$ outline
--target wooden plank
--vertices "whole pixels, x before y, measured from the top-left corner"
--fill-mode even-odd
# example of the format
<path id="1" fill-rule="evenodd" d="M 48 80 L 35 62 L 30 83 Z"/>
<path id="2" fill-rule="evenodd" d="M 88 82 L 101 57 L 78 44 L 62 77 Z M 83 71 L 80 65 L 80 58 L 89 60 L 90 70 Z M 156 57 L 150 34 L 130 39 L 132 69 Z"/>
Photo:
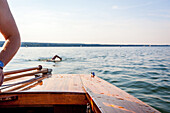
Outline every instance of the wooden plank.
<path id="1" fill-rule="evenodd" d="M 4 72 L 4 76 L 8 76 L 7 75 L 20 73 L 28 71 L 37 70 L 41 70 L 42 68 L 42 66 L 40 64 L 39 66 L 30 68 L 17 70 Z"/>
<path id="2" fill-rule="evenodd" d="M 81 83 L 79 75 L 78 76 L 74 75 L 53 75 L 47 79 L 43 80 L 41 84 L 42 85 L 38 85 L 35 87 L 30 88 L 32 89 L 27 89 L 27 92 L 35 91 L 38 92 L 43 92 L 47 91 L 52 92 L 64 92 L 62 91 L 69 92 L 83 92 L 84 94 L 84 90 L 82 88 L 82 83 Z M 27 85 L 33 82 L 31 81 L 37 78 L 34 77 L 34 76 L 30 78 L 24 77 L 16 79 L 14 79 L 7 83 L 5 81 L 4 83 L 0 88 L 4 92 L 9 91 L 13 91 L 19 88 L 23 88 L 21 86 L 25 86 L 25 84 Z M 23 80 L 24 83 L 22 83 Z M 26 83 L 24 82 L 25 80 L 26 82 Z M 20 84 L 21 82 L 21 85 Z"/>
<path id="3" fill-rule="evenodd" d="M 20 94 L 24 94 L 26 93 L 30 94 L 34 92 L 38 94 L 39 93 L 40 94 L 44 92 L 49 93 L 50 95 L 46 95 L 45 97 L 42 96 L 41 98 L 45 98 L 46 100 L 48 97 L 47 96 L 51 96 L 51 95 L 51 93 L 55 93 L 56 94 L 61 93 L 64 95 L 67 93 L 76 94 L 76 93 L 85 95 L 86 93 L 86 96 L 91 104 L 92 108 L 96 113 L 101 112 L 108 113 L 112 112 L 117 113 L 125 113 L 129 112 L 134 113 L 143 113 L 147 112 L 154 113 L 161 113 L 143 102 L 115 86 L 95 76 L 94 78 L 89 75 L 84 75 L 64 74 L 55 74 L 48 78 L 42 80 L 41 85 L 38 85 L 38 83 L 34 83 L 31 85 L 22 89 L 25 91 L 20 93 Z M 44 101 L 44 105 L 46 105 L 45 102 L 47 101 Z M 36 99 L 40 101 L 40 96 L 39 99 Z M 64 96 L 60 95 L 61 96 L 64 98 Z M 50 100 L 52 98 L 50 97 L 49 97 Z M 61 98 L 59 97 L 54 97 L 57 98 Z M 49 104 L 48 101 L 47 104 Z"/>
<path id="4" fill-rule="evenodd" d="M 8 81 L 4 82 L 3 85 L 0 86 L 1 93 L 2 92 L 6 91 L 12 88 L 27 82 L 30 82 L 32 80 L 38 78 L 36 77 L 32 75 L 33 76 L 26 76 L 21 78 L 15 79 Z"/>
<path id="5" fill-rule="evenodd" d="M 109 83 L 95 76 L 94 78 L 89 75 L 80 75 L 83 83 L 83 85 L 86 91 L 89 95 L 90 97 L 98 107 L 101 112 L 105 112 L 108 113 L 112 112 L 119 113 L 119 112 L 124 113 L 128 112 L 135 113 L 147 113 L 145 112 L 154 113 L 160 113 L 160 112 L 153 108 L 136 98 L 131 95 L 130 95 L 124 91 Z"/>
<path id="6" fill-rule="evenodd" d="M 39 85 L 31 89 L 27 90 L 27 92 L 33 92 L 31 91 L 38 92 L 74 92 L 85 93 L 84 89 L 82 87 L 82 83 L 80 79 L 79 75 L 67 74 L 63 75 L 65 74 L 60 75 L 62 74 L 55 74 L 53 75 L 47 79 L 43 80 L 42 79 L 42 84 L 44 85 Z"/>
<path id="7" fill-rule="evenodd" d="M 5 91 L 2 92 L 9 92 L 16 91 L 14 92 L 22 90 L 25 91 L 21 88 L 24 88 L 28 86 L 33 83 L 40 81 L 48 77 L 48 75 L 41 77 L 39 77 L 35 78 L 26 82 L 16 86 L 17 87 L 13 87 L 9 89 L 9 88 Z M 33 88 L 33 87 L 32 86 L 32 88 Z M 28 89 L 28 88 L 27 87 L 27 89 Z"/>
<path id="8" fill-rule="evenodd" d="M 22 89 L 19 91 L 23 91 L 28 90 L 35 87 L 39 85 L 42 85 L 42 81 L 41 80 L 33 84 L 29 85 L 29 86 Z"/>
<path id="9" fill-rule="evenodd" d="M 48 69 L 41 69 L 43 70 L 38 70 L 31 72 L 23 74 L 17 75 L 10 77 L 8 77 L 4 78 L 4 82 L 15 79 L 21 78 L 27 76 L 32 76 L 39 73 L 47 73 L 48 71 Z"/>
<path id="10" fill-rule="evenodd" d="M 0 108 L 8 107 L 12 106 L 13 107 L 41 107 L 45 106 L 62 105 L 86 105 L 87 103 L 87 102 L 85 94 L 81 93 L 60 93 L 50 92 L 52 93 L 46 92 L 23 92 L 21 93 L 1 93 L 0 95 L 0 99 L 3 98 L 7 97 L 7 98 L 11 96 L 18 96 L 18 99 L 16 100 L 6 101 L 0 102 Z"/>
<path id="11" fill-rule="evenodd" d="M 26 69 L 24 70 L 29 70 L 29 71 L 25 73 L 21 72 L 23 73 L 12 74 L 5 77 L 3 85 L 0 86 L 0 88 L 1 92 L 5 92 L 18 91 L 22 90 L 26 88 L 26 89 L 30 89 L 25 87 L 28 87 L 32 85 L 30 84 L 34 84 L 36 82 L 42 81 L 41 80 L 46 78 L 50 76 L 51 76 L 51 71 L 53 70 L 49 69 L 41 69 L 41 66 L 37 67 L 42 70 L 33 70 L 32 72 L 31 68 Z M 35 77 L 35 74 L 39 74 L 37 75 Z M 34 86 L 36 86 L 35 84 Z"/>

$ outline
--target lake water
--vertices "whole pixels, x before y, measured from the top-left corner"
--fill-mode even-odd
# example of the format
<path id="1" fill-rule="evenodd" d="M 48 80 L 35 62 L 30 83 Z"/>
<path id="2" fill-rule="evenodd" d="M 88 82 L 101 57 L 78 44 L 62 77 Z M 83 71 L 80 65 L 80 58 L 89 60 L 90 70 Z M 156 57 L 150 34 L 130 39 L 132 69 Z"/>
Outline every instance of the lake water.
<path id="1" fill-rule="evenodd" d="M 82 47 L 57 47 L 51 48 L 49 47 L 45 48 L 41 47 L 41 48 L 36 47 L 34 48 L 21 48 L 17 54 L 11 62 L 6 66 L 5 71 L 10 70 L 16 69 L 20 69 L 42 65 L 43 67 L 52 68 L 53 70 L 53 74 L 89 74 L 94 71 L 97 76 L 124 90 L 134 96 L 157 109 L 162 112 L 170 112 L 170 47 L 131 47 L 127 48 L 123 47 L 122 48 L 118 47 L 106 47 L 108 48 L 102 47 L 97 48 L 95 47 L 86 47 L 88 48 Z M 62 57 L 64 61 L 55 63 L 53 62 L 46 62 L 41 60 L 52 58 L 56 54 Z"/>

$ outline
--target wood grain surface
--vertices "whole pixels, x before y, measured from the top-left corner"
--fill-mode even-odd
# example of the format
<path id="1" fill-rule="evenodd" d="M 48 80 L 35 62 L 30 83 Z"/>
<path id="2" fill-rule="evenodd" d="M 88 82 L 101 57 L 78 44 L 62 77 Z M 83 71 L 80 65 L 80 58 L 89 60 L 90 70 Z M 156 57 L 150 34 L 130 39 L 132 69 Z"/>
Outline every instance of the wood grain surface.
<path id="1" fill-rule="evenodd" d="M 11 92 L 6 93 L 2 93 L 1 92 L 0 97 L 2 97 L 11 93 L 17 93 L 18 96 L 19 94 L 19 101 L 15 103 L 15 102 L 10 103 L 12 105 L 12 104 L 19 105 L 35 104 L 43 105 L 62 104 L 83 104 L 83 105 L 87 104 L 87 99 L 89 100 L 88 101 L 91 105 L 92 109 L 96 112 L 109 113 L 160 113 L 160 112 L 143 102 L 133 96 L 129 94 L 117 87 L 98 77 L 97 76 L 93 77 L 91 75 L 77 74 L 54 74 L 54 75 L 46 77 L 35 82 L 34 82 L 23 84 L 24 88 L 20 89 L 20 92 L 14 90 L 10 90 Z M 0 102 L 0 106 L 5 104 Z M 36 101 L 32 101 L 29 99 L 32 99 Z M 8 105 L 9 103 L 5 103 Z"/>

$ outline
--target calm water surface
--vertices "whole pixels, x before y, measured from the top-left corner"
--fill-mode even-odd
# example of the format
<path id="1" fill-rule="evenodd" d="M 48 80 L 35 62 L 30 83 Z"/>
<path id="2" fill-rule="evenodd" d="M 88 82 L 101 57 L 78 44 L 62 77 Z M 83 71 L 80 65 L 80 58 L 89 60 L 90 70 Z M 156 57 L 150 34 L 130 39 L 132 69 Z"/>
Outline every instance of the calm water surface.
<path id="1" fill-rule="evenodd" d="M 90 74 L 91 72 L 95 72 L 97 76 L 124 90 L 134 96 L 157 109 L 162 112 L 169 112 L 170 110 L 170 47 L 162 47 L 158 48 L 154 47 L 136 47 L 138 48 L 132 47 L 126 48 L 122 47 L 122 48 L 117 47 L 111 48 L 106 48 L 102 47 L 98 48 L 89 48 L 91 47 L 86 48 L 82 47 L 74 48 L 60 47 L 52 48 L 48 48 L 21 48 L 17 54 L 11 62 L 6 66 L 5 70 L 19 69 L 37 66 L 38 65 L 42 65 L 43 67 L 52 68 L 53 70 L 53 74 Z M 48 62 L 40 61 L 46 59 L 51 58 L 56 54 L 62 57 L 64 61 L 55 63 L 53 62 Z"/>

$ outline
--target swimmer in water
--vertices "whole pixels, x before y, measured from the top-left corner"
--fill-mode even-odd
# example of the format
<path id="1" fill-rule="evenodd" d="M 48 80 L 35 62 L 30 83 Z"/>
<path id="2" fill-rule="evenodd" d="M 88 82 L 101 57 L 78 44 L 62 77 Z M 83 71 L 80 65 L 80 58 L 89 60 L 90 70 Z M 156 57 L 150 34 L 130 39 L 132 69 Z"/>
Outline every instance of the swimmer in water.
<path id="1" fill-rule="evenodd" d="M 57 55 L 56 55 L 50 60 L 55 61 L 56 58 L 59 58 L 61 62 L 62 60 L 62 58 Z"/>
<path id="2" fill-rule="evenodd" d="M 40 61 L 53 62 L 57 62 L 62 61 L 62 58 L 57 55 L 56 54 L 53 58 L 49 59 L 37 59 Z M 56 60 L 57 57 L 59 60 Z"/>

